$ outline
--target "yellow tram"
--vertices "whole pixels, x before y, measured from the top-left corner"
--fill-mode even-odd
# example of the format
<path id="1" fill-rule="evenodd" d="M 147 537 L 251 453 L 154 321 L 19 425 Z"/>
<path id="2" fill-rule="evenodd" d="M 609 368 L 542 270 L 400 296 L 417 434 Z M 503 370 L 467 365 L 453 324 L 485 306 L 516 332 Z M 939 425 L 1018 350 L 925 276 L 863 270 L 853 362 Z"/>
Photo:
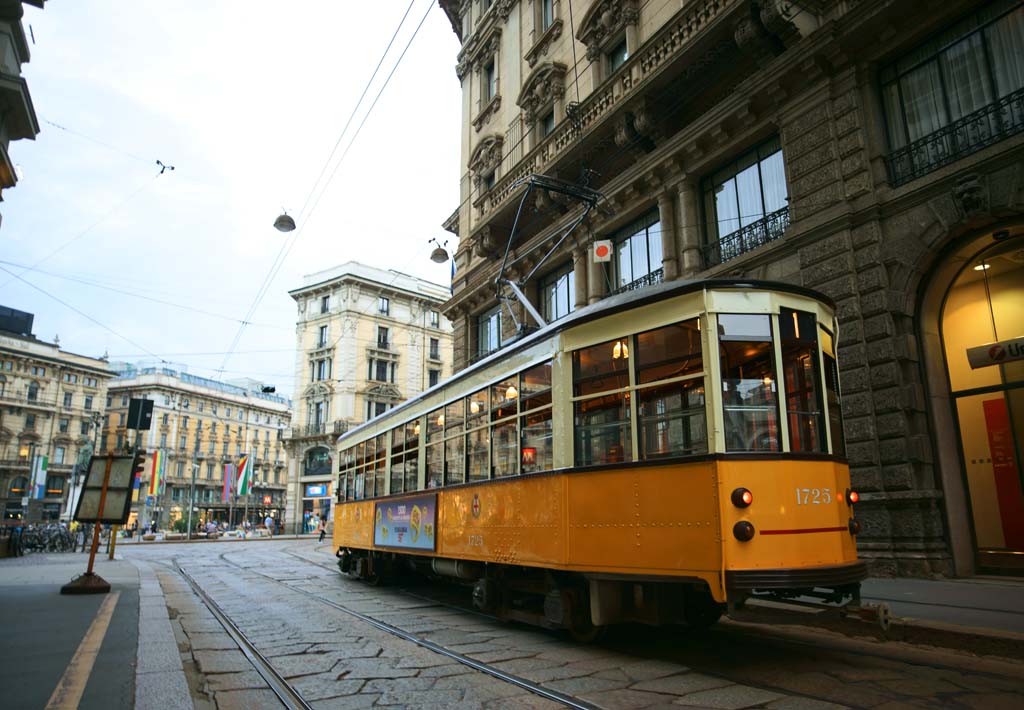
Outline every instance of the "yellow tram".
<path id="1" fill-rule="evenodd" d="M 567 629 L 582 637 L 618 622 L 710 624 L 730 605 L 740 605 L 754 594 L 783 598 L 806 594 L 834 602 L 856 599 L 866 565 L 857 559 L 854 537 L 858 531 L 843 439 L 835 348 L 836 324 L 833 303 L 811 290 L 777 283 L 717 280 L 666 283 L 609 297 L 527 335 L 430 390 L 341 437 L 334 536 L 341 571 L 374 581 L 408 569 L 471 583 L 475 605 L 499 615 Z"/>

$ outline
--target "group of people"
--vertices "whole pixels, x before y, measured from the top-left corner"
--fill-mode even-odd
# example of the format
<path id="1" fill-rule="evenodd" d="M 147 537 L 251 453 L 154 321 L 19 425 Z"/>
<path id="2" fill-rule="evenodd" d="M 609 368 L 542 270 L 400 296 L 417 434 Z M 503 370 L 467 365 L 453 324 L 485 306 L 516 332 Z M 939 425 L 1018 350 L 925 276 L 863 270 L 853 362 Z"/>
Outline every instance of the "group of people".
<path id="1" fill-rule="evenodd" d="M 304 528 L 304 533 L 319 533 L 319 542 L 323 542 L 327 529 L 327 521 L 326 517 L 321 517 L 314 513 L 305 513 Z"/>

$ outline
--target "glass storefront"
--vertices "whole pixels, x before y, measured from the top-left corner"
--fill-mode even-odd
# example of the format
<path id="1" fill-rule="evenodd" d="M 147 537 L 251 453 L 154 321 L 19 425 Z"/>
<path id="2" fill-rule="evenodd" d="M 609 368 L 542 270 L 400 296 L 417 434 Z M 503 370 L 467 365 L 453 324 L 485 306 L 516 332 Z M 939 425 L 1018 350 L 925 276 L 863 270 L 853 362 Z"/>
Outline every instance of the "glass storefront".
<path id="1" fill-rule="evenodd" d="M 330 520 L 332 499 L 331 494 L 332 483 L 328 482 L 321 483 L 309 483 L 303 484 L 303 494 L 302 533 L 312 533 L 316 531 L 321 520 Z"/>
<path id="2" fill-rule="evenodd" d="M 949 381 L 959 432 L 963 471 L 968 492 L 979 571 L 1024 572 L 1024 497 L 1021 474 L 1021 447 L 1024 443 L 1024 307 L 1024 238 L 1019 237 L 996 243 L 970 260 L 955 280 L 946 297 L 942 313 L 942 335 Z M 975 349 L 970 362 L 967 350 Z M 1018 345 L 1009 342 L 1021 338 Z"/>

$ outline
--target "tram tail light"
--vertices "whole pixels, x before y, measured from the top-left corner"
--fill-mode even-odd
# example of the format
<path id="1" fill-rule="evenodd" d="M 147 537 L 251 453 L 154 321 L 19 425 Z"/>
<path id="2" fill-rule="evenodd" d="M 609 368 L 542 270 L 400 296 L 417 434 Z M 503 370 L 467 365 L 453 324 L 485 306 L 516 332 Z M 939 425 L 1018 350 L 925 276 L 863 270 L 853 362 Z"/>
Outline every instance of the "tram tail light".
<path id="1" fill-rule="evenodd" d="M 731 503 L 738 508 L 746 508 L 751 504 L 753 499 L 752 494 L 748 489 L 740 487 L 734 490 L 731 495 Z"/>
<path id="2" fill-rule="evenodd" d="M 733 532 L 736 539 L 742 542 L 750 541 L 755 536 L 755 529 L 752 523 L 748 521 L 738 521 L 733 528 Z"/>
<path id="3" fill-rule="evenodd" d="M 860 533 L 861 529 L 861 524 L 856 519 L 852 518 L 848 520 L 848 528 L 851 535 L 856 535 Z"/>
<path id="4" fill-rule="evenodd" d="M 859 501 L 859 494 L 855 491 L 848 488 L 846 491 L 846 499 L 847 503 L 851 506 Z"/>

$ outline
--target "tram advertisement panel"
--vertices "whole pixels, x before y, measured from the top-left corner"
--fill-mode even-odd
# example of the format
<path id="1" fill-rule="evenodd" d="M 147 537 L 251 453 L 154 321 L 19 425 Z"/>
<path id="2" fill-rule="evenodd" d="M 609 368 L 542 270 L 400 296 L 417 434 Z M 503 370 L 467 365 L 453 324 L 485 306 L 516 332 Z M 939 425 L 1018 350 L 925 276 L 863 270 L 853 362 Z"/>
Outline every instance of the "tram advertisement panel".
<path id="1" fill-rule="evenodd" d="M 435 530 L 437 503 L 436 495 L 431 495 L 404 499 L 397 501 L 379 502 L 375 504 L 374 545 L 381 546 L 426 550 L 435 550 Z"/>

